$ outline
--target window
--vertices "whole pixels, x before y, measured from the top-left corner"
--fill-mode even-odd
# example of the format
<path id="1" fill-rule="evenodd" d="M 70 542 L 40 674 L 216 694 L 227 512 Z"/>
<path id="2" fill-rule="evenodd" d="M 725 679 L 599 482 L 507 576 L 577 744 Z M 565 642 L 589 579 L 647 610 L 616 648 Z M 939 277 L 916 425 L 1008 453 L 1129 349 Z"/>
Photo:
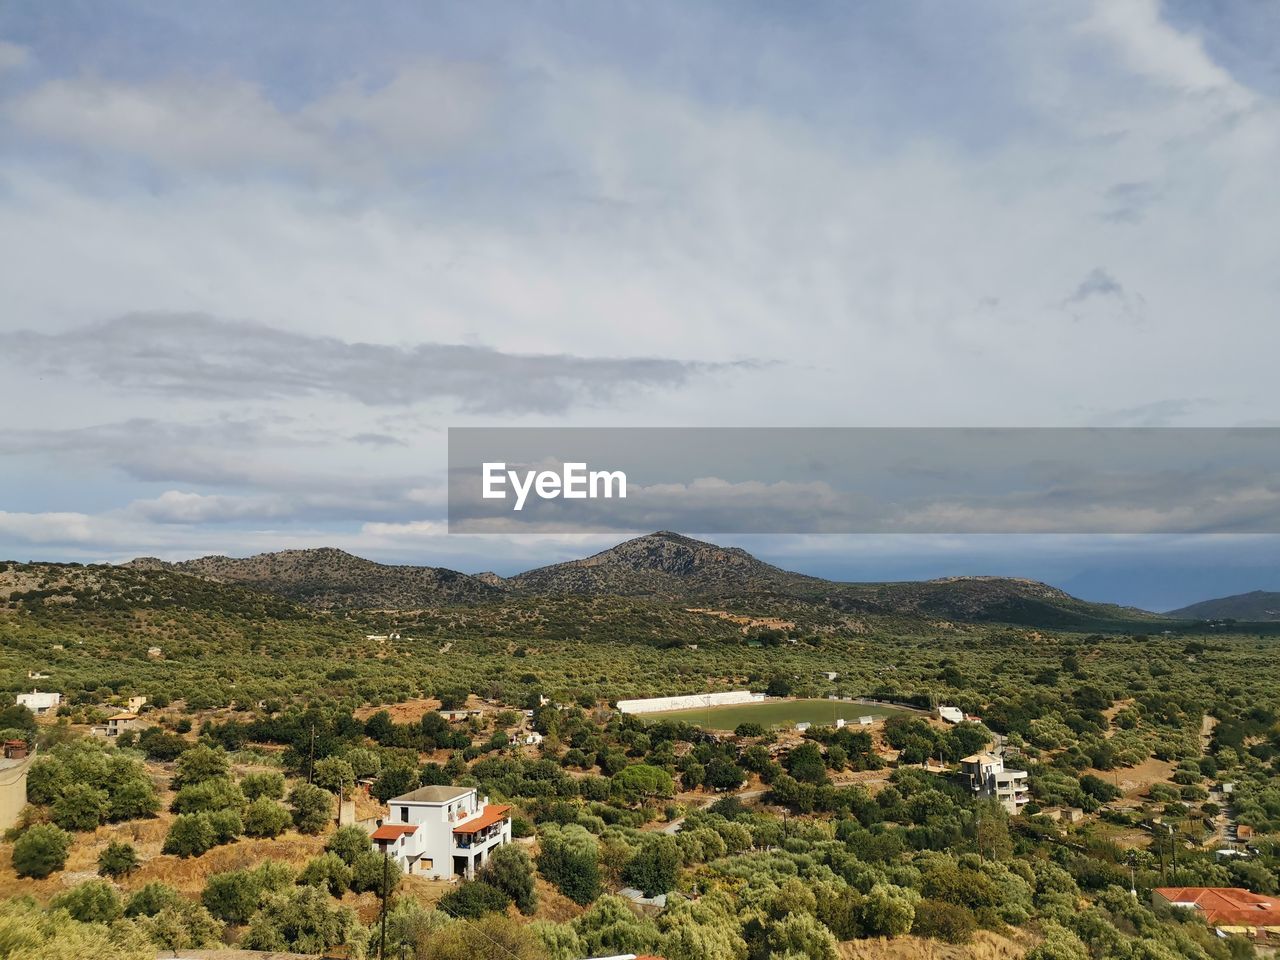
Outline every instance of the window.
<path id="1" fill-rule="evenodd" d="M 407 823 L 409 820 L 409 807 L 400 807 L 401 815 L 401 821 Z"/>

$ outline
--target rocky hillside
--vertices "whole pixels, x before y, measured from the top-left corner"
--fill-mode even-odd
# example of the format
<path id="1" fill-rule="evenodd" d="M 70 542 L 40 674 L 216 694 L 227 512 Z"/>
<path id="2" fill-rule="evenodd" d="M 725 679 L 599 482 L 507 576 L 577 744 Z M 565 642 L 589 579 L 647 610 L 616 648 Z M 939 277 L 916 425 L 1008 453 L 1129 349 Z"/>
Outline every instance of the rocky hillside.
<path id="1" fill-rule="evenodd" d="M 1229 619 L 1256 622 L 1280 621 L 1280 592 L 1258 590 L 1242 594 L 1203 601 L 1168 612 L 1167 616 L 1180 619 L 1215 620 Z"/>
<path id="2" fill-rule="evenodd" d="M 724 547 L 665 531 L 632 539 L 587 558 L 538 568 L 508 579 L 510 589 L 530 594 L 645 595 L 690 599 L 702 596 L 721 596 L 767 593 L 795 596 L 821 592 L 827 581 L 781 570 L 740 549 Z"/>
<path id="3" fill-rule="evenodd" d="M 317 609 L 417 609 L 450 602 L 465 602 L 490 599 L 503 593 L 495 584 L 447 568 L 379 564 L 330 547 L 265 553 L 245 558 L 213 556 L 173 563 L 142 557 L 126 565 L 135 568 L 169 570 L 223 583 L 235 583 L 271 593 Z"/>

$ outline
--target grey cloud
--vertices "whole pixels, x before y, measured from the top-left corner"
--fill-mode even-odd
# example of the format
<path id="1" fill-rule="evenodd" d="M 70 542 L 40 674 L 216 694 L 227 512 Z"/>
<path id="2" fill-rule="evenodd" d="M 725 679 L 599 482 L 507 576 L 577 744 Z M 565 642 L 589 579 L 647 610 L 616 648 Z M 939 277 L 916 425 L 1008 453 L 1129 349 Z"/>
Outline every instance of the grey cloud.
<path id="1" fill-rule="evenodd" d="M 1123 298 L 1125 294 L 1124 286 L 1103 268 L 1094 268 L 1079 284 L 1074 291 L 1066 300 L 1066 304 L 1078 304 L 1095 297 L 1103 297 L 1114 296 Z"/>
<path id="2" fill-rule="evenodd" d="M 1104 194 L 1105 206 L 1102 216 L 1104 220 L 1115 223 L 1138 223 L 1144 218 L 1147 210 L 1159 197 L 1161 192 L 1159 188 L 1150 182 L 1139 181 L 1118 183 L 1109 188 Z"/>
<path id="3" fill-rule="evenodd" d="M 323 395 L 346 397 L 368 406 L 403 405 L 434 399 L 453 400 L 464 411 L 479 413 L 526 411 L 560 414 L 580 402 L 604 402 L 625 390 L 682 386 L 695 376 L 733 368 L 754 367 L 754 362 L 706 363 L 651 357 L 585 357 L 566 354 L 515 354 L 481 346 L 429 343 L 402 346 L 348 342 L 334 338 L 295 333 L 252 322 L 228 320 L 201 314 L 134 313 L 55 335 L 26 330 L 0 335 L 0 355 L 48 375 L 87 376 L 124 390 L 208 400 L 238 400 Z"/>

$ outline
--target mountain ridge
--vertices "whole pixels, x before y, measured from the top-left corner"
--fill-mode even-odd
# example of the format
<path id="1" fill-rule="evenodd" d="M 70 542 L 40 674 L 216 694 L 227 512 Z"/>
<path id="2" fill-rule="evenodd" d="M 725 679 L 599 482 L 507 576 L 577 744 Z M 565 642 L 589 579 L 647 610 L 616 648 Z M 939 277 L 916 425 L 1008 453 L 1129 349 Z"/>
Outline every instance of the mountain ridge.
<path id="1" fill-rule="evenodd" d="M 1280 592 L 1259 590 L 1204 600 L 1165 613 L 1167 617 L 1184 619 L 1211 620 L 1231 619 L 1258 622 L 1280 621 Z"/>
<path id="2" fill-rule="evenodd" d="M 1085 627 L 1119 621 L 1159 621 L 1160 614 L 1081 600 L 1053 586 L 1024 578 L 984 576 L 955 576 L 926 581 L 845 583 L 785 570 L 736 547 L 725 547 L 669 531 L 659 531 L 622 542 L 584 558 L 543 566 L 504 579 L 491 572 L 473 575 L 440 567 L 380 564 L 331 547 L 273 552 L 242 558 L 211 556 L 175 562 L 139 557 L 124 566 L 175 572 L 259 589 L 316 609 L 415 609 L 447 604 L 498 601 L 505 597 L 583 596 L 646 596 L 682 602 L 717 600 L 790 601 L 822 606 L 853 614 L 905 615 L 933 619 Z"/>

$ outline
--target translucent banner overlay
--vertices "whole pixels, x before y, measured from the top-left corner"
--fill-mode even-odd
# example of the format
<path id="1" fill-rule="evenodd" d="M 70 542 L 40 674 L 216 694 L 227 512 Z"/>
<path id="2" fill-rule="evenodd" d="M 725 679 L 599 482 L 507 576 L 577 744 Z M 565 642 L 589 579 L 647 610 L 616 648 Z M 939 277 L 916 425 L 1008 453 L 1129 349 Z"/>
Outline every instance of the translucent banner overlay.
<path id="1" fill-rule="evenodd" d="M 448 529 L 461 533 L 630 532 L 664 529 L 704 533 L 1280 533 L 1280 428 L 1036 428 L 1032 429 L 862 428 L 454 428 L 449 430 Z"/>

